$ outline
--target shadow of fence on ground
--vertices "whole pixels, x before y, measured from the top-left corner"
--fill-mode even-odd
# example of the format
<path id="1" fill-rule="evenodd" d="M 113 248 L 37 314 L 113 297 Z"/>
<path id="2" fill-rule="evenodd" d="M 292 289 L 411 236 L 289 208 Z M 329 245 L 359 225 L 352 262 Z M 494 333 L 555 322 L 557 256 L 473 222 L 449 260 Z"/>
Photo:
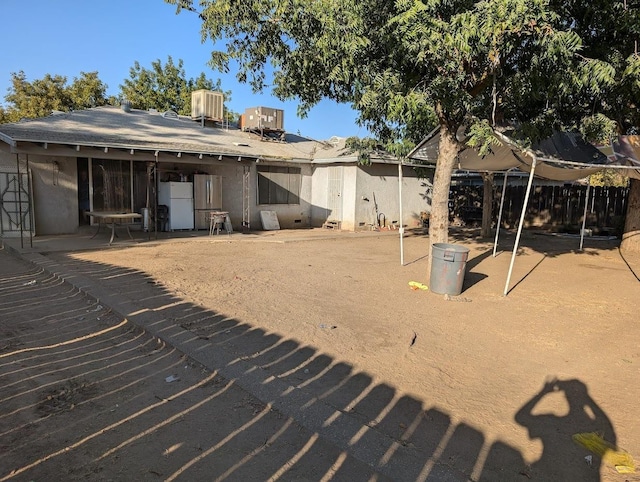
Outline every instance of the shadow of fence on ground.
<path id="1" fill-rule="evenodd" d="M 400 393 L 392 386 L 374 382 L 372 376 L 303 344 L 199 306 L 174 295 L 159 282 L 138 271 L 56 255 L 40 260 L 43 267 L 71 281 L 79 290 L 40 269 L 24 266 L 22 274 L 0 278 L 0 313 L 6 340 L 0 350 L 0 382 L 4 387 L 0 402 L 0 480 L 31 480 L 57 474 L 62 478 L 153 480 L 367 480 L 510 481 L 532 476 L 520 452 L 506 443 L 485 439 L 484 434 L 437 407 L 437 401 L 420 400 Z M 537 465 L 538 475 L 550 468 Z M 571 461 L 565 461 L 566 468 L 576 468 Z"/>

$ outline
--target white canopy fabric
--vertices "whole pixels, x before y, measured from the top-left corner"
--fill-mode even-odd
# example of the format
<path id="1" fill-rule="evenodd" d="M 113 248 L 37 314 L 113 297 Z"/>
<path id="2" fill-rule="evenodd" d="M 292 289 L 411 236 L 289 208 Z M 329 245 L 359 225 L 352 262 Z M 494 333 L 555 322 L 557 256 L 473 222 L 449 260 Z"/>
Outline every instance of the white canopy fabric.
<path id="1" fill-rule="evenodd" d="M 628 176 L 640 179 L 640 136 L 620 136 L 608 146 L 596 147 L 585 141 L 579 134 L 566 132 L 556 132 L 550 137 L 536 144 L 531 148 L 521 148 L 516 141 L 504 134 L 496 132 L 496 136 L 501 140 L 502 146 L 492 146 L 492 152 L 482 157 L 472 148 L 466 147 L 459 153 L 457 169 L 480 172 L 502 172 L 516 168 L 524 172 L 530 172 L 534 158 L 536 162 L 536 177 L 559 181 L 573 181 L 587 177 L 605 168 L 620 169 Z M 438 158 L 440 137 L 438 128 L 429 134 L 409 155 L 410 159 L 429 164 L 435 164 Z"/>
<path id="2" fill-rule="evenodd" d="M 467 147 L 458 154 L 458 169 L 480 172 L 505 172 L 505 187 L 508 172 L 517 169 L 530 174 L 525 196 L 525 200 L 518 228 L 504 291 L 504 296 L 508 294 L 510 280 L 521 234 L 532 182 L 534 175 L 546 179 L 560 181 L 573 181 L 587 177 L 603 169 L 612 169 L 623 170 L 626 175 L 640 180 L 640 136 L 620 136 L 608 146 L 596 147 L 586 142 L 578 133 L 559 132 L 529 148 L 520 147 L 515 141 L 504 134 L 495 132 L 503 145 L 494 146 L 489 154 L 481 157 L 474 149 Z M 411 159 L 435 165 L 438 159 L 440 135 L 436 128 L 407 156 Z M 498 223 L 494 247 L 495 256 L 498 239 L 499 227 Z M 584 219 L 581 233 L 580 250 L 583 244 Z M 463 138 L 458 134 L 458 140 L 464 142 Z M 501 216 L 502 207 L 501 203 L 499 220 Z"/>

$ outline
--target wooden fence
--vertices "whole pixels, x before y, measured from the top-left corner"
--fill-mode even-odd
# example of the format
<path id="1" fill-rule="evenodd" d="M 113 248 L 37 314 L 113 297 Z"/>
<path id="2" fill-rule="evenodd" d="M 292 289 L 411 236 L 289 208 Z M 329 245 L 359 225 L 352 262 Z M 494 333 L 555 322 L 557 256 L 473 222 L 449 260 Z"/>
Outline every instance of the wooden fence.
<path id="1" fill-rule="evenodd" d="M 525 227 L 553 228 L 559 231 L 579 231 L 583 218 L 587 186 L 571 185 L 573 186 L 532 186 L 525 219 Z M 617 187 L 591 187 L 589 192 L 586 227 L 595 231 L 619 235 L 623 226 L 629 188 Z M 449 206 L 453 221 L 465 225 L 479 225 L 482 217 L 482 186 L 451 186 Z M 507 186 L 501 224 L 506 228 L 512 228 L 518 225 L 523 205 L 526 186 Z M 502 192 L 502 188 L 499 184 L 494 187 L 494 198 L 492 219 L 494 224 L 497 220 Z"/>

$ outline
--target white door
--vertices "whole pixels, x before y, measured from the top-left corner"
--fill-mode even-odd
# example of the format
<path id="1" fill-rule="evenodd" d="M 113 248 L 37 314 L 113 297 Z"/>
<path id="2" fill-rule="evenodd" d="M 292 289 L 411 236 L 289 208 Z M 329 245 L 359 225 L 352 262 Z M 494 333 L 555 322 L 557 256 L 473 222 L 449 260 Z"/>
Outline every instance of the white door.
<path id="1" fill-rule="evenodd" d="M 328 210 L 327 217 L 327 221 L 342 221 L 342 204 L 343 176 L 343 166 L 329 166 L 328 181 L 328 193 L 327 206 Z"/>

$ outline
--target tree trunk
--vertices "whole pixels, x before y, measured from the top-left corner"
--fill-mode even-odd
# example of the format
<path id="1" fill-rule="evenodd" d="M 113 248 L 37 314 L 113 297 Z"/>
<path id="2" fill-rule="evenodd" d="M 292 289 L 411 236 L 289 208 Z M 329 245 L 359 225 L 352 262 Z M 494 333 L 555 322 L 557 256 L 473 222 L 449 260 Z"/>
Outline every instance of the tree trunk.
<path id="1" fill-rule="evenodd" d="M 452 171 L 455 165 L 455 161 L 459 150 L 458 144 L 455 138 L 455 133 L 450 132 L 446 125 L 442 125 L 440 129 L 439 155 L 436 165 L 434 176 L 431 209 L 429 224 L 429 238 L 430 242 L 427 272 L 427 279 L 429 279 L 431 270 L 431 263 L 432 245 L 435 243 L 448 243 L 449 211 L 448 205 Z"/>
<path id="2" fill-rule="evenodd" d="M 482 173 L 483 183 L 483 208 L 482 215 L 481 238 L 491 237 L 493 197 L 493 187 L 494 173 Z"/>
<path id="3" fill-rule="evenodd" d="M 631 179 L 629 196 L 628 200 L 624 230 L 620 247 L 621 250 L 631 252 L 640 252 L 640 180 L 635 179 Z"/>

